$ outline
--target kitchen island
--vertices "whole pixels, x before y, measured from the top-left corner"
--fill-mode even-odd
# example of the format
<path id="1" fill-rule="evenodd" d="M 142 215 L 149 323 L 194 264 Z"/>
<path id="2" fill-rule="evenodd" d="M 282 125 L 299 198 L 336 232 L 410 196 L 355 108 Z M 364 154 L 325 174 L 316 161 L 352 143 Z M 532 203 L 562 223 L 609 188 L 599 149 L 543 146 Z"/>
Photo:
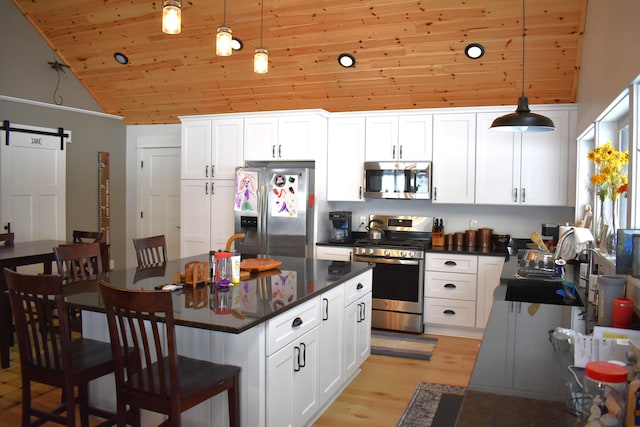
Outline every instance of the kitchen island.
<path id="1" fill-rule="evenodd" d="M 571 377 L 565 365 L 568 355 L 556 353 L 549 339 L 549 333 L 557 327 L 571 327 L 572 314 L 579 308 L 561 305 L 525 303 L 505 300 L 507 288 L 506 281 L 502 280 L 494 293 L 494 302 L 472 375 L 456 423 L 456 427 L 513 426 L 575 426 L 576 418 L 565 409 L 565 401 L 569 396 L 568 382 Z"/>
<path id="2" fill-rule="evenodd" d="M 279 269 L 259 273 L 231 288 L 231 307 L 220 307 L 220 296 L 210 284 L 193 287 L 188 285 L 173 293 L 174 313 L 177 326 L 176 335 L 179 352 L 190 357 L 240 366 L 241 425 L 249 427 L 290 425 L 297 426 L 308 425 L 323 412 L 359 371 L 359 367 L 370 353 L 371 267 L 368 263 L 337 262 L 291 257 L 277 257 L 283 262 Z M 208 254 L 197 257 L 168 262 L 151 270 L 128 269 L 105 273 L 101 278 L 114 285 L 128 288 L 149 290 L 173 282 L 174 273 L 183 272 L 185 263 L 192 261 L 208 262 Z M 108 329 L 96 282 L 66 296 L 69 305 L 83 309 L 83 335 L 108 342 Z M 228 426 L 227 397 L 224 393 L 182 414 L 183 426 Z M 100 407 L 115 409 L 114 380 L 108 377 L 91 383 L 92 400 Z M 143 411 L 143 425 L 160 424 L 161 416 Z"/>

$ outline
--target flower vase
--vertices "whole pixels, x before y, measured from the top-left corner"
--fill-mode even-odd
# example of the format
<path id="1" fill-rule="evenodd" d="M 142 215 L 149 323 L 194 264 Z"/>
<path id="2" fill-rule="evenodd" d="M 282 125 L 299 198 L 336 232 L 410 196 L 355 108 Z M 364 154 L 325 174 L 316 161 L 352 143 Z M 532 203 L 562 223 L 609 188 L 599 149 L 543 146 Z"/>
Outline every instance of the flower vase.
<path id="1" fill-rule="evenodd" d="M 608 255 L 616 255 L 617 237 L 617 201 L 612 199 L 612 219 L 611 226 L 606 234 L 606 241 L 605 248 Z"/>
<path id="2" fill-rule="evenodd" d="M 596 244 L 598 248 L 601 253 L 606 253 L 606 242 L 607 232 L 609 227 L 605 218 L 604 213 L 604 199 L 601 198 L 600 201 L 599 220 L 595 228 L 595 236 Z"/>

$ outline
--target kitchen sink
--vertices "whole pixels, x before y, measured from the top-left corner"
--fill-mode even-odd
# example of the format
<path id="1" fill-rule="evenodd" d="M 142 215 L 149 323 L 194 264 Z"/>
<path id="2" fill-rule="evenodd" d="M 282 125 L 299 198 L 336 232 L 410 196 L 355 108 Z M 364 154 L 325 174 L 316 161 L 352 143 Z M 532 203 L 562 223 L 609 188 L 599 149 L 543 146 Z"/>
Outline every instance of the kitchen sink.
<path id="1" fill-rule="evenodd" d="M 556 279 L 513 279 L 507 281 L 507 288 L 505 300 L 522 302 L 572 306 L 585 306 L 578 291 L 572 291 L 571 287 L 564 285 L 562 280 Z M 573 297 L 569 296 L 573 294 Z"/>

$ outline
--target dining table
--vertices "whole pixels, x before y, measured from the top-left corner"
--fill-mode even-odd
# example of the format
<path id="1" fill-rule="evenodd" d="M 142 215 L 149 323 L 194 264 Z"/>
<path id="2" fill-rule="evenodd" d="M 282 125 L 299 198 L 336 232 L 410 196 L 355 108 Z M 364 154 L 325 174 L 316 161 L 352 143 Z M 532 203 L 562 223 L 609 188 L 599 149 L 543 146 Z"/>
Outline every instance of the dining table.
<path id="1" fill-rule="evenodd" d="M 43 274 L 52 274 L 52 263 L 55 262 L 55 255 L 52 248 L 62 244 L 67 244 L 70 242 L 57 240 L 38 240 L 26 242 L 16 242 L 9 246 L 0 246 L 0 364 L 1 368 L 8 368 L 10 364 L 9 357 L 9 351 L 10 347 L 13 343 L 13 324 L 10 304 L 6 282 L 4 277 L 3 268 L 14 270 L 21 266 L 43 264 Z"/>

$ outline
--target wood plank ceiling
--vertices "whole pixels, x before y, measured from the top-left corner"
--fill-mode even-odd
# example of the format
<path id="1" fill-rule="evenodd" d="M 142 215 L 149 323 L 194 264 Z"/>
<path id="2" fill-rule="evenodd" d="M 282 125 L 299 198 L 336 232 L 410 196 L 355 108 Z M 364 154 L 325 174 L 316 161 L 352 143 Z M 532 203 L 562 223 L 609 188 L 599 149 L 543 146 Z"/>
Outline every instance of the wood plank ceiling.
<path id="1" fill-rule="evenodd" d="M 227 0 L 226 23 L 244 43 L 244 48 L 230 57 L 216 57 L 214 47 L 215 30 L 223 23 L 224 0 L 183 0 L 182 31 L 178 36 L 161 33 L 161 0 L 13 0 L 107 113 L 123 116 L 128 124 L 177 123 L 180 115 L 319 108 L 333 112 L 350 111 L 500 105 L 515 105 L 522 91 L 522 2 L 515 0 L 264 0 L 263 46 L 270 51 L 269 74 L 253 74 L 253 50 L 260 46 L 260 0 Z M 526 1 L 525 90 L 531 105 L 575 102 L 587 0 L 530 0 Z M 487 53 L 477 61 L 466 58 L 463 47 L 474 42 L 483 44 Z M 343 52 L 356 56 L 356 67 L 347 70 L 338 66 L 337 55 Z M 128 55 L 129 65 L 120 65 L 112 57 L 116 51 Z"/>

